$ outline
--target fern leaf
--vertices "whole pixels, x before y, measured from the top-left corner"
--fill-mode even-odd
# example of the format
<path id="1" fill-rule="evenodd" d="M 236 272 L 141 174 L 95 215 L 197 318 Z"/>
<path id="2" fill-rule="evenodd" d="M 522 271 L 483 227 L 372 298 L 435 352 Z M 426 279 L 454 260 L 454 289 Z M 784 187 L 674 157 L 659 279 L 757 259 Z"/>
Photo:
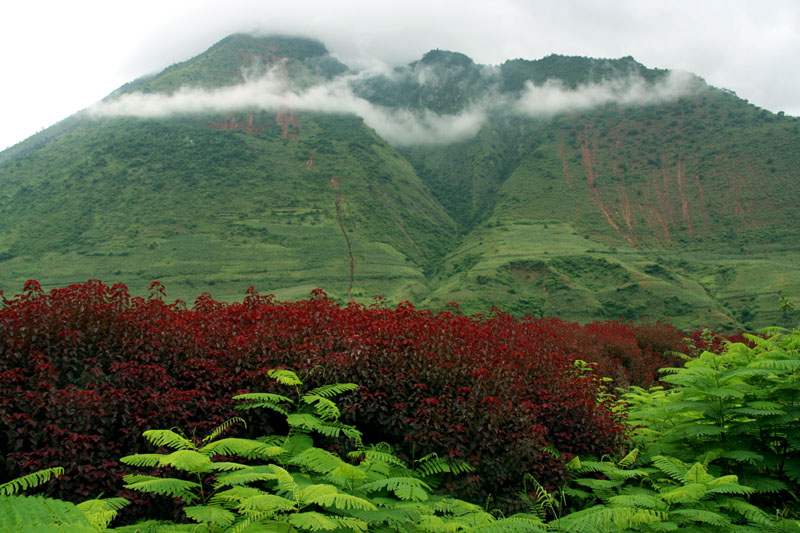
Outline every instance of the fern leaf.
<path id="1" fill-rule="evenodd" d="M 626 468 L 630 467 L 634 465 L 638 457 L 640 452 L 638 448 L 634 448 L 627 454 L 617 463 L 620 468 Z"/>
<path id="2" fill-rule="evenodd" d="M 711 486 L 707 489 L 707 493 L 712 494 L 728 494 L 744 496 L 748 496 L 755 493 L 755 489 L 736 483 L 722 483 Z"/>
<path id="3" fill-rule="evenodd" d="M 245 467 L 242 469 L 217 475 L 214 481 L 214 486 L 215 490 L 222 487 L 233 486 L 238 486 L 263 481 L 277 481 L 277 476 L 273 473 L 263 466 L 257 466 L 255 467 Z"/>
<path id="4" fill-rule="evenodd" d="M 202 442 L 205 443 L 211 441 L 215 439 L 223 432 L 229 428 L 233 425 L 237 423 L 241 423 L 247 428 L 246 423 L 243 418 L 237 417 L 232 417 L 227 420 L 215 428 L 209 435 L 202 439 Z"/>
<path id="5" fill-rule="evenodd" d="M 317 473 L 328 474 L 341 465 L 343 462 L 339 457 L 327 451 L 317 448 L 312 447 L 305 450 L 290 459 L 290 463 L 300 467 Z"/>
<path id="6" fill-rule="evenodd" d="M 662 498 L 668 502 L 696 502 L 701 500 L 707 493 L 707 488 L 705 484 L 701 483 L 689 483 L 687 484 L 672 488 L 661 493 Z"/>
<path id="7" fill-rule="evenodd" d="M 275 475 L 278 482 L 278 490 L 288 494 L 293 494 L 298 489 L 298 485 L 291 474 L 283 468 L 277 465 L 268 465 L 267 468 Z"/>
<path id="8" fill-rule="evenodd" d="M 301 398 L 302 402 L 313 406 L 316 414 L 324 420 L 336 420 L 340 415 L 340 411 L 337 405 L 329 399 L 319 395 L 306 394 Z"/>
<path id="9" fill-rule="evenodd" d="M 163 446 L 178 450 L 187 449 L 197 449 L 191 441 L 171 430 L 148 430 L 143 432 L 143 436 L 155 446 Z"/>
<path id="10" fill-rule="evenodd" d="M 81 510 L 71 503 L 39 496 L 14 495 L 4 496 L 0 497 L 0 531 L 7 532 L 26 532 L 41 531 L 71 533 L 94 533 L 98 531 Z"/>
<path id="11" fill-rule="evenodd" d="M 684 521 L 705 523 L 719 527 L 728 527 L 732 524 L 729 519 L 723 515 L 710 511 L 693 508 L 691 509 L 676 509 L 670 511 L 670 518 L 673 519 L 678 518 Z"/>
<path id="12" fill-rule="evenodd" d="M 338 383 L 334 384 L 329 384 L 318 387 L 311 390 L 306 393 L 308 395 L 320 396 L 326 398 L 330 398 L 336 396 L 345 392 L 358 389 L 358 385 L 353 383 Z"/>
<path id="13" fill-rule="evenodd" d="M 750 476 L 744 477 L 743 475 L 740 479 L 742 484 L 753 488 L 758 493 L 777 493 L 788 489 L 787 485 L 784 482 L 774 478 L 763 477 L 759 476 Z"/>
<path id="14" fill-rule="evenodd" d="M 116 516 L 118 511 L 130 503 L 126 498 L 108 498 L 106 499 L 95 499 L 82 502 L 76 505 L 84 514 L 89 522 L 95 527 L 100 530 L 105 529 L 108 525 Z"/>
<path id="15" fill-rule="evenodd" d="M 123 457 L 119 460 L 125 464 L 140 467 L 151 467 L 159 464 L 164 454 L 149 453 L 147 454 L 136 454 Z"/>
<path id="16" fill-rule="evenodd" d="M 321 419 L 314 415 L 309 413 L 291 413 L 285 418 L 290 427 L 300 429 L 307 432 L 316 431 L 323 423 Z"/>
<path id="17" fill-rule="evenodd" d="M 689 483 L 700 483 L 704 484 L 712 481 L 714 477 L 710 475 L 704 466 L 700 463 L 696 463 L 691 466 L 685 475 L 683 481 Z"/>
<path id="18" fill-rule="evenodd" d="M 792 372 L 800 369 L 800 358 L 795 358 L 791 359 L 768 359 L 756 361 L 747 366 L 751 368 L 764 369 L 775 371 Z"/>
<path id="19" fill-rule="evenodd" d="M 365 481 L 367 476 L 365 471 L 361 468 L 342 461 L 337 467 L 325 475 L 325 479 L 340 486 L 348 485 L 354 481 Z"/>
<path id="20" fill-rule="evenodd" d="M 764 460 L 764 456 L 757 452 L 749 450 L 728 450 L 730 451 L 725 451 L 719 454 L 719 457 L 733 460 L 742 463 L 747 463 L 752 465 L 756 465 Z"/>
<path id="21" fill-rule="evenodd" d="M 640 508 L 649 509 L 656 509 L 658 500 L 657 494 L 653 493 L 648 494 L 629 494 L 614 496 L 608 499 L 608 503 L 616 507 Z"/>
<path id="22" fill-rule="evenodd" d="M 274 516 L 278 513 L 297 509 L 297 502 L 287 499 L 277 495 L 264 492 L 259 492 L 240 501 L 238 509 L 243 512 L 248 512 L 252 511 L 259 512 L 267 512 Z"/>
<path id="23" fill-rule="evenodd" d="M 392 492 L 399 498 L 403 500 L 417 501 L 425 501 L 429 499 L 428 492 L 432 488 L 420 479 L 413 477 L 393 477 L 366 483 L 359 488 L 366 492 L 370 492 L 380 490 L 387 490 Z"/>
<path id="24" fill-rule="evenodd" d="M 222 528 L 226 528 L 233 524 L 236 519 L 236 514 L 220 507 L 199 505 L 200 506 L 190 506 L 183 509 L 187 517 L 199 523 L 208 524 Z"/>
<path id="25" fill-rule="evenodd" d="M 268 459 L 275 457 L 285 452 L 283 448 L 251 439 L 235 438 L 226 438 L 206 444 L 198 451 L 211 457 L 218 455 L 234 455 L 251 459 L 255 458 Z"/>
<path id="26" fill-rule="evenodd" d="M 62 475 L 65 470 L 61 467 L 51 467 L 53 468 L 42 469 L 14 479 L 6 483 L 0 484 L 0 495 L 12 495 L 22 490 L 35 487 L 47 482 L 52 478 Z"/>
<path id="27" fill-rule="evenodd" d="M 331 517 L 325 515 L 321 513 L 313 511 L 308 511 L 291 515 L 288 519 L 289 523 L 298 529 L 310 531 L 331 531 L 339 528 L 339 523 Z"/>
<path id="28" fill-rule="evenodd" d="M 209 468 L 211 471 L 218 472 L 228 472 L 234 470 L 240 470 L 248 467 L 246 465 L 239 463 L 223 461 L 219 461 L 215 462 L 212 462 Z"/>
<path id="29" fill-rule="evenodd" d="M 331 507 L 343 510 L 369 510 L 376 511 L 377 507 L 367 500 L 351 495 L 340 493 L 335 486 L 329 485 L 316 484 L 304 488 L 296 493 L 296 496 L 299 501 L 307 503 L 312 503 L 326 507 Z"/>
<path id="30" fill-rule="evenodd" d="M 234 396 L 233 399 L 243 403 L 236 404 L 236 408 L 242 410 L 258 408 L 267 408 L 284 415 L 289 415 L 288 409 L 280 404 L 285 403 L 292 403 L 292 400 L 285 396 L 269 393 L 247 393 Z"/>
<path id="31" fill-rule="evenodd" d="M 272 369 L 268 371 L 269 377 L 275 380 L 279 383 L 283 385 L 292 386 L 298 386 L 302 385 L 302 381 L 299 378 L 296 373 L 290 370 L 284 369 Z"/>
<path id="32" fill-rule="evenodd" d="M 191 503 L 196 497 L 192 490 L 201 488 L 198 483 L 172 478 L 164 478 L 152 476 L 138 475 L 127 475 L 122 478 L 126 483 L 125 488 L 138 491 L 166 495 L 175 498 L 180 498 L 186 503 Z"/>
<path id="33" fill-rule="evenodd" d="M 163 456 L 159 462 L 160 466 L 170 467 L 188 472 L 199 473 L 210 471 L 212 463 L 209 457 L 204 454 L 194 450 L 182 449 Z"/>
<path id="34" fill-rule="evenodd" d="M 473 527 L 471 531 L 478 533 L 537 533 L 549 531 L 547 527 L 536 515 L 525 514 L 519 513 L 507 518 L 503 518 Z"/>
<path id="35" fill-rule="evenodd" d="M 653 456 L 652 461 L 653 465 L 676 481 L 682 481 L 686 473 L 689 469 L 689 465 L 673 457 L 661 456 Z"/>

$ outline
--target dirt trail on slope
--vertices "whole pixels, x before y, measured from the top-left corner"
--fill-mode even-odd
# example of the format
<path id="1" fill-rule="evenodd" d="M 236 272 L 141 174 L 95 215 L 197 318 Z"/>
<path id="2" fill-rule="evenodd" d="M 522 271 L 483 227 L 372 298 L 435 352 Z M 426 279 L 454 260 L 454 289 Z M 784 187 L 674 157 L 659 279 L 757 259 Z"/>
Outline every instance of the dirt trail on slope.
<path id="1" fill-rule="evenodd" d="M 344 222 L 340 204 L 342 197 L 341 193 L 339 191 L 339 182 L 337 176 L 335 175 L 331 177 L 330 184 L 332 188 L 336 191 L 334 203 L 336 213 L 338 222 L 345 239 L 349 258 L 349 272 L 350 274 L 348 290 L 348 299 L 352 300 L 352 292 L 354 281 L 354 277 L 355 261 L 348 233 L 347 233 Z"/>

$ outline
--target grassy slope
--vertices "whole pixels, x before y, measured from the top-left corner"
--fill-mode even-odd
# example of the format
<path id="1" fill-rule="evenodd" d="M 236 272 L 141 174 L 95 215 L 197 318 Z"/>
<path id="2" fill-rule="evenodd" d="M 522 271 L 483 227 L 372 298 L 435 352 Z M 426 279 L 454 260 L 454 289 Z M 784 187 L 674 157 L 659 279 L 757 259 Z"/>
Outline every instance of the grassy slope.
<path id="1" fill-rule="evenodd" d="M 314 287 L 324 287 L 334 295 L 345 297 L 349 288 L 349 255 L 335 207 L 336 194 L 330 179 L 337 175 L 340 210 L 355 260 L 353 295 L 371 296 L 380 293 L 394 299 L 425 288 L 424 268 L 442 254 L 454 233 L 454 222 L 432 201 L 412 168 L 359 120 L 352 117 L 299 117 L 300 133 L 298 140 L 283 139 L 272 115 L 260 114 L 254 119 L 264 132 L 218 131 L 208 126 L 213 119 L 155 120 L 114 119 L 85 125 L 9 165 L 2 174 L 6 195 L 0 206 L 0 248 L 13 257 L 3 261 L 2 289 L 12 293 L 31 277 L 49 287 L 94 278 L 129 284 L 135 291 L 143 291 L 150 279 L 165 281 L 171 297 L 191 298 L 206 290 L 221 299 L 240 298 L 251 283 L 263 292 L 274 292 L 285 299 L 306 296 Z"/>
<path id="2" fill-rule="evenodd" d="M 483 312 L 492 304 L 520 313 L 548 314 L 583 320 L 651 315 L 670 319 L 679 326 L 755 327 L 779 321 L 778 296 L 800 297 L 800 253 L 797 238 L 798 212 L 796 184 L 798 120 L 767 114 L 720 91 L 709 91 L 703 96 L 673 104 L 629 110 L 612 108 L 531 124 L 517 137 L 520 161 L 500 185 L 490 215 L 446 260 L 427 305 L 440 306 L 450 300 L 462 300 L 468 312 Z M 455 159 L 465 150 L 462 146 L 450 149 Z M 429 155 L 422 165 L 436 160 Z"/>

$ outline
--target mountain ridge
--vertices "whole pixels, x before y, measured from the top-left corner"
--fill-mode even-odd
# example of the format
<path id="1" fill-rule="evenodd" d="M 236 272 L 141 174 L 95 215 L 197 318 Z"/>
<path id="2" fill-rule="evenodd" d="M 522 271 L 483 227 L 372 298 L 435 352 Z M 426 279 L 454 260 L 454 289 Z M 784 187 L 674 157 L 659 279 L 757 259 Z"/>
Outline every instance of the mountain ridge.
<path id="1" fill-rule="evenodd" d="M 137 286 L 158 278 L 179 298 L 209 289 L 219 298 L 241 298 L 248 284 L 283 298 L 302 297 L 318 285 L 337 297 L 367 301 L 377 294 L 439 309 L 456 300 L 466 312 L 485 312 L 494 305 L 519 313 L 549 314 L 582 321 L 647 314 L 685 326 L 712 325 L 729 329 L 777 322 L 779 295 L 797 297 L 800 222 L 797 216 L 798 120 L 758 109 L 694 76 L 675 82 L 668 71 L 647 68 L 629 56 L 611 60 L 552 55 L 538 60 L 511 59 L 498 66 L 479 65 L 461 53 L 433 49 L 419 60 L 385 73 L 356 73 L 330 55 L 321 42 L 307 39 L 232 35 L 189 60 L 119 88 L 99 105 L 130 97 L 161 98 L 159 105 L 185 105 L 179 99 L 255 94 L 245 105 L 142 117 L 126 115 L 75 116 L 0 154 L 0 267 L 0 288 L 10 291 L 30 276 L 49 286 L 95 278 Z M 403 130 L 419 143 L 388 143 L 379 132 Z M 471 135 L 452 136 L 459 127 Z"/>

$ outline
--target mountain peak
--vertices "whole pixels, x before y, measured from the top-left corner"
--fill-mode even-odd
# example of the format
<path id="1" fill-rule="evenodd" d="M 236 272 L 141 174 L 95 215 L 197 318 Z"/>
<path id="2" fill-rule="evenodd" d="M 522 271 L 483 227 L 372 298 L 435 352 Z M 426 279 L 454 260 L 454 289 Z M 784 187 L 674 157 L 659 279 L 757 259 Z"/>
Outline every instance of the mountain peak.
<path id="1" fill-rule="evenodd" d="M 426 53 L 419 62 L 425 65 L 437 65 L 447 67 L 458 67 L 467 68 L 475 64 L 472 59 L 466 55 L 462 53 L 443 50 L 435 49 Z"/>

